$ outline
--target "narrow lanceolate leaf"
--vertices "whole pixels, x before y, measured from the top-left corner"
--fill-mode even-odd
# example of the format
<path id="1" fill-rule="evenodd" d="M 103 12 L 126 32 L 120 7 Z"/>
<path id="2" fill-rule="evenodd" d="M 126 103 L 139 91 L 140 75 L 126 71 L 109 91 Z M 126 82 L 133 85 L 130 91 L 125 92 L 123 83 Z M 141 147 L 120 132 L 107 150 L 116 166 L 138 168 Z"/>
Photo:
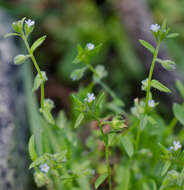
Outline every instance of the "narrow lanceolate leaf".
<path id="1" fill-rule="evenodd" d="M 5 34 L 4 37 L 6 38 L 12 36 L 19 36 L 19 37 L 21 36 L 17 33 L 7 33 L 9 34 Z"/>
<path id="2" fill-rule="evenodd" d="M 34 83 L 32 91 L 36 91 L 41 85 L 42 84 L 48 80 L 46 74 L 46 72 L 42 71 L 41 72 L 41 76 L 38 72 L 34 80 Z"/>
<path id="3" fill-rule="evenodd" d="M 33 134 L 30 138 L 28 145 L 29 154 L 32 161 L 35 161 L 37 158 L 37 154 L 35 148 L 35 140 Z"/>
<path id="4" fill-rule="evenodd" d="M 157 80 L 153 80 L 151 81 L 151 85 L 154 89 L 155 88 L 163 92 L 170 93 L 171 93 L 171 90 L 164 85 L 158 81 Z"/>
<path id="5" fill-rule="evenodd" d="M 25 17 L 20 20 L 12 23 L 12 27 L 15 32 L 22 34 L 23 32 L 23 25 L 26 18 Z"/>
<path id="6" fill-rule="evenodd" d="M 166 161 L 163 167 L 161 172 L 161 176 L 164 176 L 168 170 L 171 164 L 171 162 L 170 161 Z"/>
<path id="7" fill-rule="evenodd" d="M 184 85 L 180 82 L 182 81 L 176 80 L 176 85 L 180 93 L 180 94 L 184 100 Z"/>
<path id="8" fill-rule="evenodd" d="M 140 43 L 153 54 L 154 54 L 155 50 L 155 49 L 152 45 L 147 42 L 143 40 L 139 40 Z"/>
<path id="9" fill-rule="evenodd" d="M 43 115 L 46 120 L 47 121 L 49 121 L 47 122 L 53 125 L 55 124 L 55 121 L 53 117 L 51 112 L 54 107 L 54 102 L 50 99 L 46 99 L 44 100 L 44 104 L 43 108 L 40 109 L 40 112 L 44 114 Z"/>
<path id="10" fill-rule="evenodd" d="M 74 128 L 75 128 L 79 127 L 84 118 L 84 114 L 82 113 L 80 113 L 75 123 Z"/>
<path id="11" fill-rule="evenodd" d="M 17 55 L 14 59 L 14 64 L 19 65 L 26 61 L 29 57 L 30 59 L 30 55 L 25 55 L 19 54 L 21 55 Z"/>
<path id="12" fill-rule="evenodd" d="M 167 38 L 174 38 L 179 36 L 179 34 L 177 33 L 172 33 L 168 35 Z"/>
<path id="13" fill-rule="evenodd" d="M 109 174 L 105 173 L 101 175 L 97 178 L 97 179 L 95 183 L 95 188 L 97 189 L 105 180 L 108 176 L 108 175 Z"/>
<path id="14" fill-rule="evenodd" d="M 45 154 L 43 155 L 38 158 L 33 162 L 30 164 L 29 169 L 31 169 L 38 166 L 46 161 L 46 158 Z"/>
<path id="15" fill-rule="evenodd" d="M 184 125 L 184 107 L 183 107 L 180 105 L 176 103 L 173 105 L 173 111 L 175 116 L 178 120 L 180 123 Z"/>
<path id="16" fill-rule="evenodd" d="M 73 81 L 81 79 L 83 77 L 85 70 L 86 72 L 87 67 L 82 67 L 84 68 L 77 69 L 72 72 L 70 78 L 71 76 L 72 80 L 75 80 Z"/>
<path id="17" fill-rule="evenodd" d="M 35 41 L 31 47 L 31 51 L 33 52 L 45 41 L 46 37 L 46 36 L 47 35 L 43 36 Z"/>
<path id="18" fill-rule="evenodd" d="M 156 61 L 160 63 L 164 69 L 165 68 L 167 70 L 172 70 L 176 68 L 176 66 L 175 62 L 170 60 L 166 60 L 156 59 Z"/>
<path id="19" fill-rule="evenodd" d="M 45 109 L 40 109 L 40 112 L 42 112 L 44 117 L 48 123 L 52 124 L 53 126 L 55 123 L 55 121 L 52 115 L 50 110 L 43 108 Z"/>
<path id="20" fill-rule="evenodd" d="M 125 150 L 129 157 L 131 157 L 134 153 L 134 147 L 132 142 L 129 136 L 127 135 L 126 135 L 121 138 L 121 142 Z"/>

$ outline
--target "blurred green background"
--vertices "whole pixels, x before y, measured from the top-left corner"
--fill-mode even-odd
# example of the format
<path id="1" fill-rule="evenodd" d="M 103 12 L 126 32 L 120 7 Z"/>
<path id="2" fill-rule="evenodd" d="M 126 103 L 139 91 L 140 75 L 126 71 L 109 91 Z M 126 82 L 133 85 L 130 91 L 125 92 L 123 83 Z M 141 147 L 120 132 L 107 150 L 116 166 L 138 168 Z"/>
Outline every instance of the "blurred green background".
<path id="1" fill-rule="evenodd" d="M 139 58 L 131 42 L 131 38 L 124 27 L 115 7 L 116 0 L 38 0 L 7 0 L 1 2 L 1 7 L 4 7 L 14 18 L 18 19 L 25 16 L 36 21 L 36 29 L 33 33 L 31 41 L 35 40 L 42 35 L 48 35 L 47 40 L 39 49 L 36 54 L 38 61 L 41 66 L 42 70 L 46 70 L 49 76 L 50 81 L 47 85 L 46 91 L 46 95 L 54 99 L 58 109 L 67 108 L 69 103 L 68 94 L 77 88 L 79 84 L 74 82 L 70 78 L 70 73 L 76 66 L 71 64 L 77 52 L 77 43 L 84 45 L 89 42 L 96 44 L 103 43 L 103 47 L 100 55 L 93 60 L 94 64 L 103 64 L 109 72 L 109 76 L 105 80 L 121 99 L 123 99 L 127 107 L 132 106 L 134 97 L 140 97 L 143 95 L 140 90 L 140 81 L 146 78 L 146 74 L 143 66 L 140 62 Z M 150 15 L 154 17 L 155 22 L 161 23 L 163 18 L 167 18 L 170 27 L 181 34 L 179 38 L 166 42 L 170 56 L 175 60 L 180 71 L 184 72 L 183 56 L 184 42 L 184 36 L 183 32 L 184 26 L 184 0 L 146 0 L 145 3 L 150 7 Z M 89 77 L 87 74 L 85 79 L 79 82 L 84 84 L 88 82 Z"/>

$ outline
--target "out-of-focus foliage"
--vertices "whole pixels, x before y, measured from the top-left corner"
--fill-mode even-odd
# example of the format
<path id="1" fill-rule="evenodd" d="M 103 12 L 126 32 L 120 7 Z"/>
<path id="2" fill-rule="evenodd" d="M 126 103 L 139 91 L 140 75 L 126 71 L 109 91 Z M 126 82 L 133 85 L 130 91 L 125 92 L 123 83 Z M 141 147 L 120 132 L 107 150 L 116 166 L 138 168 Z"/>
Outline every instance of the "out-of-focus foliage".
<path id="1" fill-rule="evenodd" d="M 95 44 L 103 42 L 104 46 L 103 51 L 94 60 L 95 64 L 102 63 L 112 75 L 108 78 L 108 82 L 117 93 L 126 100 L 131 100 L 134 94 L 138 92 L 140 88 L 137 84 L 135 79 L 143 79 L 143 68 L 131 44 L 130 36 L 125 31 L 116 12 L 113 8 L 113 1 L 81 0 L 55 0 L 51 1 L 47 0 L 19 0 L 13 1 L 9 0 L 1 3 L 12 14 L 18 18 L 25 16 L 35 20 L 40 29 L 33 37 L 34 39 L 44 33 L 47 33 L 48 37 L 46 48 L 40 48 L 39 55 L 40 62 L 45 67 L 53 74 L 57 74 L 58 78 L 68 84 L 73 84 L 69 77 L 71 72 L 76 66 L 69 64 L 77 52 L 75 48 L 78 43 L 84 44 L 91 42 Z M 151 14 L 153 14 L 156 21 L 160 23 L 163 18 L 168 18 L 168 24 L 172 26 L 175 30 L 181 34 L 178 40 L 169 40 L 167 43 L 170 54 L 174 57 L 179 68 L 184 71 L 182 55 L 183 54 L 184 38 L 182 32 L 184 28 L 183 22 L 184 18 L 183 9 L 184 2 L 177 0 L 173 1 L 157 0 L 147 0 L 146 2 L 150 6 Z M 44 55 L 43 50 L 48 53 Z"/>

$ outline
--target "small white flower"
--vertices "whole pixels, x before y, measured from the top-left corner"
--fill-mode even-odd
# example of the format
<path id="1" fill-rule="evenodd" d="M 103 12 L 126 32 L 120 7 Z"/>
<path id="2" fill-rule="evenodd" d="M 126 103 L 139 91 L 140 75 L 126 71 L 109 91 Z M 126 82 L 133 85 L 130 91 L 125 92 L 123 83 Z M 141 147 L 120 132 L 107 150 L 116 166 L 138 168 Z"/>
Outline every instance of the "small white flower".
<path id="1" fill-rule="evenodd" d="M 67 162 L 66 156 L 65 158 L 64 156 L 63 162 Z"/>
<path id="2" fill-rule="evenodd" d="M 76 80 L 76 76 L 73 76 L 71 77 L 74 82 Z"/>
<path id="3" fill-rule="evenodd" d="M 93 168 L 91 171 L 92 176 L 93 175 L 95 174 L 95 170 Z"/>
<path id="4" fill-rule="evenodd" d="M 153 24 L 150 26 L 150 30 L 154 32 L 158 32 L 159 28 L 160 30 L 160 25 L 156 24 Z"/>
<path id="5" fill-rule="evenodd" d="M 148 78 L 142 81 L 141 82 L 142 86 L 141 87 L 142 90 L 146 90 L 148 85 Z"/>
<path id="6" fill-rule="evenodd" d="M 89 51 L 94 49 L 95 47 L 95 45 L 91 43 L 89 43 L 85 46 L 87 46 L 87 48 Z"/>
<path id="7" fill-rule="evenodd" d="M 171 146 L 169 149 L 169 150 L 173 150 L 174 149 L 176 151 L 182 147 L 182 146 L 179 141 L 174 141 L 173 144 L 175 146 Z"/>
<path id="8" fill-rule="evenodd" d="M 84 99 L 84 101 L 86 101 L 90 103 L 91 102 L 94 100 L 95 100 L 95 98 L 94 93 L 88 93 L 87 98 Z"/>
<path id="9" fill-rule="evenodd" d="M 155 107 L 155 101 L 153 100 L 149 100 L 148 103 L 149 107 Z"/>
<path id="10" fill-rule="evenodd" d="M 33 21 L 30 19 L 26 20 L 25 22 L 28 26 L 29 27 L 33 26 L 35 23 L 35 21 Z"/>
<path id="11" fill-rule="evenodd" d="M 48 172 L 50 168 L 47 163 L 42 164 L 40 166 L 40 170 L 45 173 L 49 173 Z"/>

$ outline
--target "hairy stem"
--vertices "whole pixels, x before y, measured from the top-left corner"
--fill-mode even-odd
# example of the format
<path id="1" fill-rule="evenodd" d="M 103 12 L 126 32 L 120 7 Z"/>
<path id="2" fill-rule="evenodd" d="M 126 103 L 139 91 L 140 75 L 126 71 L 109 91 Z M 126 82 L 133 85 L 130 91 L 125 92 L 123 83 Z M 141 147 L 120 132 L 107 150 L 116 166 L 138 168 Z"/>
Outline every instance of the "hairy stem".
<path id="1" fill-rule="evenodd" d="M 42 79 L 43 79 L 43 77 L 40 69 L 38 64 L 37 63 L 37 62 L 33 54 L 33 52 L 32 52 L 27 40 L 28 39 L 24 36 L 22 37 L 25 44 L 28 52 L 31 57 L 31 58 L 36 69 Z M 44 95 L 45 97 L 44 92 L 44 83 L 42 83 L 41 86 L 41 108 L 45 107 L 44 106 Z"/>
<path id="2" fill-rule="evenodd" d="M 149 74 L 148 83 L 146 95 L 146 102 L 145 107 L 144 114 L 146 114 L 148 109 L 148 104 L 150 93 L 151 85 L 151 81 L 154 69 L 154 68 L 158 54 L 160 46 L 160 41 L 157 45 L 156 49 L 154 53 L 153 59 L 150 70 Z"/>
<path id="3" fill-rule="evenodd" d="M 112 190 L 111 174 L 111 169 L 109 159 L 109 147 L 108 136 L 106 135 L 105 134 L 103 131 L 101 122 L 98 120 L 97 119 L 99 127 L 102 135 L 105 147 L 105 151 L 106 163 L 108 175 L 108 178 L 109 190 Z"/>
<path id="4" fill-rule="evenodd" d="M 111 174 L 111 169 L 109 159 L 109 145 L 107 145 L 109 144 L 105 145 L 105 150 L 106 158 L 106 162 L 107 166 L 108 176 L 109 190 L 112 190 Z"/>

